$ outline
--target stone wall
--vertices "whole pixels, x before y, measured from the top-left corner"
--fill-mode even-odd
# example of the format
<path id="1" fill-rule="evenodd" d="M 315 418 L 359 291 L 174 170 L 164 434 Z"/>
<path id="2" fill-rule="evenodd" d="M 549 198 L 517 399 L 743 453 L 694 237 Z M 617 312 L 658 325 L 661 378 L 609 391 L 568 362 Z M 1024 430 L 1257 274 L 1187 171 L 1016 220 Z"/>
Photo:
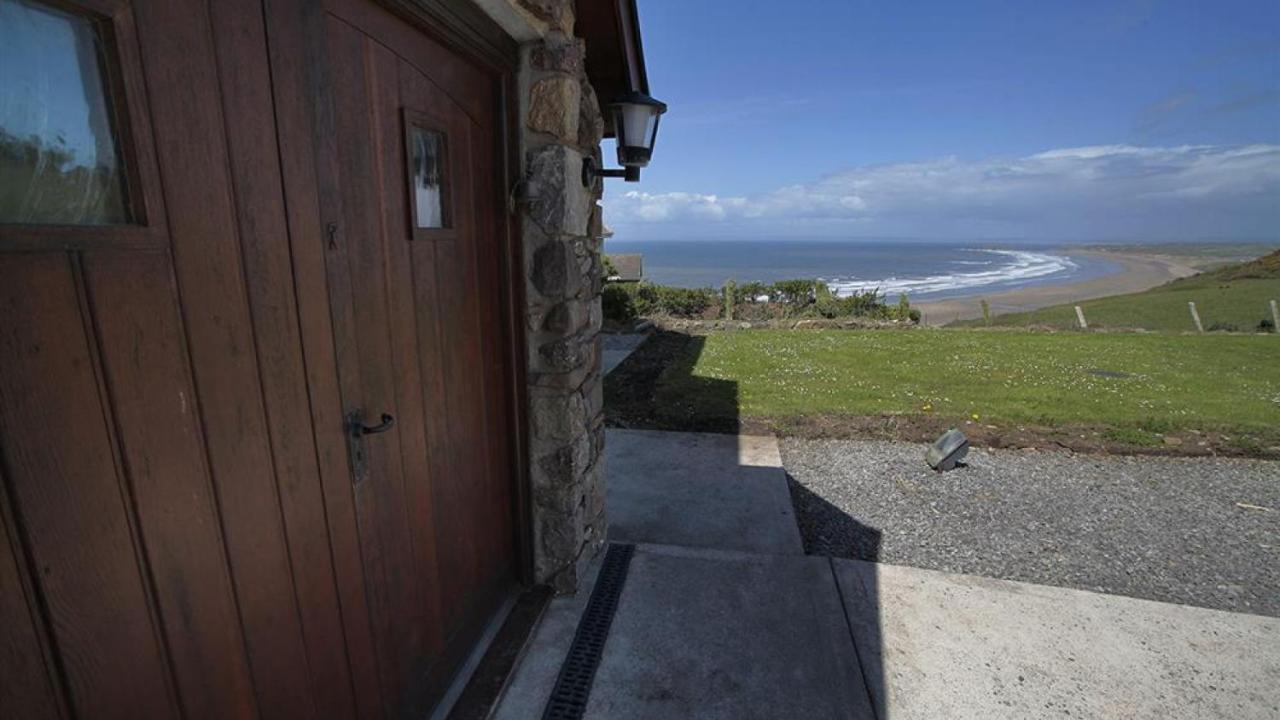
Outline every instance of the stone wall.
<path id="1" fill-rule="evenodd" d="M 603 471 L 603 402 L 598 335 L 602 322 L 600 291 L 602 281 L 600 183 L 584 188 L 581 178 L 583 156 L 598 155 L 603 126 L 597 98 L 584 73 L 584 43 L 573 35 L 573 0 L 509 0 L 539 31 L 540 38 L 524 43 L 520 83 L 522 128 L 521 143 L 526 182 L 520 193 L 525 262 L 529 423 L 529 452 L 536 577 L 563 594 L 577 589 L 581 570 L 603 544 L 605 537 Z"/>

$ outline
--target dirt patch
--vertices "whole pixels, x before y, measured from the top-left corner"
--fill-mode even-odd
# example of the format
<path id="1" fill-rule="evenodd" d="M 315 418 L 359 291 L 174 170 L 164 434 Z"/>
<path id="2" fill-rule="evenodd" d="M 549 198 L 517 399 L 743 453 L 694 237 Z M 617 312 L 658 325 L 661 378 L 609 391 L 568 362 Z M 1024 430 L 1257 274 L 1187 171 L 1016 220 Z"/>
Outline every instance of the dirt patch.
<path id="1" fill-rule="evenodd" d="M 608 375 L 605 381 L 605 418 L 609 427 L 698 432 L 765 434 L 803 438 L 868 439 L 931 442 L 952 426 L 961 429 L 976 447 L 1059 449 L 1085 453 L 1184 456 L 1230 456 L 1280 459 L 1280 447 L 1265 438 L 1207 430 L 1116 428 L 1100 424 L 1074 423 L 1054 426 L 992 423 L 930 414 L 898 415 L 856 415 L 827 413 L 776 418 L 741 415 L 733 382 L 706 380 L 707 386 L 685 396 L 663 396 L 663 384 L 677 377 L 689 375 L 705 340 L 704 336 L 659 330 Z"/>
<path id="2" fill-rule="evenodd" d="M 1280 459 L 1280 447 L 1265 446 L 1260 438 L 1211 431 L 1183 430 L 1158 433 L 1140 430 L 1119 431 L 1106 425 L 1075 423 L 1056 426 L 990 424 L 955 418 L 925 415 L 880 415 L 870 416 L 819 414 L 775 420 L 756 421 L 779 435 L 804 438 L 873 439 L 918 442 L 932 442 L 948 429 L 954 427 L 961 429 L 974 445 L 997 448 L 1062 449 L 1085 453 L 1178 456 L 1226 456 Z"/>

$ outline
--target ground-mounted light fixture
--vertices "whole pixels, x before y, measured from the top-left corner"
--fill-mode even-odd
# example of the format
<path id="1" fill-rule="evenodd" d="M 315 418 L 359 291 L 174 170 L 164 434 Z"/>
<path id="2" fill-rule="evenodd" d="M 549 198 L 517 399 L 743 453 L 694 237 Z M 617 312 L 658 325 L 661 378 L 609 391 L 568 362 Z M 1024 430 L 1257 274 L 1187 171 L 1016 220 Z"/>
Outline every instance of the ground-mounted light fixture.
<path id="1" fill-rule="evenodd" d="M 963 460 L 969 449 L 969 442 L 966 436 L 958 429 L 952 428 L 942 435 L 938 440 L 933 443 L 926 453 L 926 461 L 930 467 L 939 472 L 947 471 L 963 465 Z"/>
<path id="2" fill-rule="evenodd" d="M 610 104 L 614 125 L 618 162 L 623 167 L 615 169 L 597 167 L 594 158 L 583 158 L 583 186 L 589 186 L 596 177 L 621 177 L 628 182 L 638 182 L 640 174 L 640 169 L 648 165 L 654 146 L 659 119 L 667 109 L 667 105 L 642 92 L 632 91 Z"/>

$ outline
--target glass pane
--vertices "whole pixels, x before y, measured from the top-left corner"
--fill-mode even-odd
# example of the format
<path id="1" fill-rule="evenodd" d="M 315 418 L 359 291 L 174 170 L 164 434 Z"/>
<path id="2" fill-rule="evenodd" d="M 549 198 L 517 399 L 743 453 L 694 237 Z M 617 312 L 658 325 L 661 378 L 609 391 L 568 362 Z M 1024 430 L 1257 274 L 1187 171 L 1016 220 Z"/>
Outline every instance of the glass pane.
<path id="1" fill-rule="evenodd" d="M 410 134 L 411 150 L 411 162 L 414 197 L 416 226 L 420 228 L 447 228 L 446 205 L 444 195 L 444 136 L 439 132 L 413 127 Z"/>
<path id="2" fill-rule="evenodd" d="M 120 156 L 103 75 L 104 48 L 93 22 L 87 18 L 23 0 L 0 0 L 0 223 L 113 225 L 129 221 Z"/>

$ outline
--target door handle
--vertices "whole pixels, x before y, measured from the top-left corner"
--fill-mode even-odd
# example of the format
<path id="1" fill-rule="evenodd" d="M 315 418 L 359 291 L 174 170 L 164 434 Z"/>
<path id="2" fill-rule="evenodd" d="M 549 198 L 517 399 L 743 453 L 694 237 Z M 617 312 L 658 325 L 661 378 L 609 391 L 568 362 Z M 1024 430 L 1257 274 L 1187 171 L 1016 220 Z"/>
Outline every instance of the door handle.
<path id="1" fill-rule="evenodd" d="M 364 435 L 377 434 L 385 432 L 391 429 L 395 425 L 395 420 L 393 416 L 384 412 L 381 416 L 381 423 L 375 426 L 367 426 L 362 423 L 359 424 L 359 434 Z"/>
<path id="2" fill-rule="evenodd" d="M 390 413 L 382 413 L 380 424 L 373 426 L 364 425 L 363 410 L 357 409 L 347 414 L 345 421 L 345 434 L 347 439 L 349 460 L 351 467 L 353 483 L 359 486 L 368 476 L 367 458 L 363 441 L 364 436 L 386 432 L 394 426 L 396 420 Z"/>

